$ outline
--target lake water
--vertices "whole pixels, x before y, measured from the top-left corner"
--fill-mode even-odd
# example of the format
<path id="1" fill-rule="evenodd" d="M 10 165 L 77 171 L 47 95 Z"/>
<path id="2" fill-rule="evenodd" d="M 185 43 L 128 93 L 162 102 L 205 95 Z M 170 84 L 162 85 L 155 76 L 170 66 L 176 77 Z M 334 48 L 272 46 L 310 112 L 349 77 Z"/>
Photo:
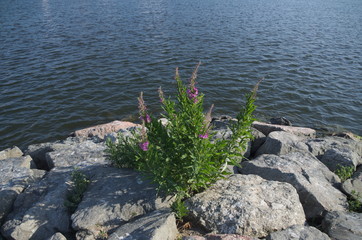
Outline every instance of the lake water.
<path id="1" fill-rule="evenodd" d="M 149 108 L 159 113 L 157 87 L 162 86 L 167 95 L 174 93 L 174 69 L 179 66 L 181 76 L 187 81 L 197 61 L 201 61 L 198 82 L 200 90 L 206 95 L 206 108 L 215 102 L 215 115 L 224 114 L 235 115 L 243 101 L 243 96 L 259 78 L 266 77 L 259 90 L 257 115 L 262 119 L 274 116 L 285 116 L 295 125 L 312 127 L 346 129 L 362 136 L 362 0 L 356 0 L 118 0 L 0 0 L 0 150 L 13 145 L 24 147 L 30 144 L 65 138 L 70 132 L 85 127 L 118 119 L 132 119 L 137 113 L 137 97 L 140 91 L 144 91 Z"/>

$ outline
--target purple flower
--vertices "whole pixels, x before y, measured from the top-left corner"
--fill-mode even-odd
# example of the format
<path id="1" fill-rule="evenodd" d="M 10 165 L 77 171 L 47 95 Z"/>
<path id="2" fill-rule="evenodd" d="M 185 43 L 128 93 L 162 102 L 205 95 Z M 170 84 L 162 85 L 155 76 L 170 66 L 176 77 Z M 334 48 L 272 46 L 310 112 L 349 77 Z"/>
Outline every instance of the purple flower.
<path id="1" fill-rule="evenodd" d="M 140 116 L 140 120 L 143 121 L 145 121 L 147 123 L 151 123 L 151 117 L 147 114 L 144 116 Z"/>
<path id="2" fill-rule="evenodd" d="M 139 146 L 143 151 L 147 151 L 148 149 L 149 143 L 150 142 L 147 141 L 139 143 Z"/>
<path id="3" fill-rule="evenodd" d="M 194 100 L 194 102 L 197 102 L 197 99 L 196 99 L 198 95 L 198 89 L 195 87 L 191 88 L 193 89 L 188 89 L 187 92 L 188 96 L 190 100 Z"/>
<path id="4" fill-rule="evenodd" d="M 198 136 L 199 138 L 204 139 L 208 138 L 208 133 L 204 133 L 206 134 L 201 134 Z"/>

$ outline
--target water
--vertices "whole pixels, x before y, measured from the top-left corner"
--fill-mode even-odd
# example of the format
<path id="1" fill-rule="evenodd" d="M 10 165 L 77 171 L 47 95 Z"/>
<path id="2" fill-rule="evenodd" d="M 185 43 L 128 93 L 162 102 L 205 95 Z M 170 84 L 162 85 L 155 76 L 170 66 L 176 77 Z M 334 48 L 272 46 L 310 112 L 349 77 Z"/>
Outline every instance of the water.
<path id="1" fill-rule="evenodd" d="M 296 125 L 302 126 L 347 129 L 362 136 L 362 0 L 197 0 L 51 0 L 1 0 L 0 8 L 0 149 L 14 145 L 25 147 L 30 144 L 65 138 L 72 131 L 85 127 L 118 119 L 128 119 L 137 113 L 137 95 L 144 90 L 147 103 L 155 112 L 159 112 L 157 90 L 160 85 L 169 94 L 174 92 L 173 76 L 175 67 L 180 67 L 180 72 L 186 81 L 197 61 L 203 62 L 199 74 L 199 86 L 206 96 L 206 106 L 216 103 L 215 114 L 235 114 L 243 100 L 243 96 L 261 76 L 266 78 L 260 87 L 257 114 L 262 118 L 273 116 L 285 116 Z"/>

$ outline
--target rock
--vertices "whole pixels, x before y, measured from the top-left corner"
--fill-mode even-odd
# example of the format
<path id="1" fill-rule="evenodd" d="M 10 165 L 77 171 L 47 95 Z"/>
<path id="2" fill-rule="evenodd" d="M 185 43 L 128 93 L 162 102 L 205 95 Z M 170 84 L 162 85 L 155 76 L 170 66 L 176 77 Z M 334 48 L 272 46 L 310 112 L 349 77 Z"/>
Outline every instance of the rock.
<path id="1" fill-rule="evenodd" d="M 342 212 L 335 211 L 327 213 L 322 223 L 322 227 L 327 234 L 333 239 L 340 240 L 353 240 L 362 239 L 362 213 Z"/>
<path id="2" fill-rule="evenodd" d="M 361 158 L 358 154 L 347 148 L 336 148 L 334 149 L 328 149 L 321 158 L 321 160 L 330 170 L 334 172 L 338 169 L 342 167 L 351 167 L 351 165 L 354 169 L 358 165 L 361 160 L 359 159 Z"/>
<path id="3" fill-rule="evenodd" d="M 287 119 L 284 117 L 279 117 L 275 118 L 271 118 L 270 121 L 271 124 L 280 125 L 288 126 L 292 126 L 291 122 Z"/>
<path id="4" fill-rule="evenodd" d="M 351 132 L 336 132 L 338 133 L 333 133 L 332 136 L 335 136 L 344 138 L 356 141 L 359 141 L 358 135 L 356 135 Z"/>
<path id="5" fill-rule="evenodd" d="M 34 161 L 38 169 L 46 170 L 50 170 L 47 163 L 46 158 L 45 156 L 47 152 L 50 152 L 55 150 L 57 145 L 60 145 L 61 147 L 61 143 L 60 142 L 57 142 L 53 143 L 44 143 L 29 145 L 25 153 L 30 155 Z"/>
<path id="6" fill-rule="evenodd" d="M 70 223 L 70 215 L 67 209 L 64 205 L 65 197 L 68 191 L 68 184 L 66 183 L 70 178 L 71 169 L 68 169 L 49 172 L 42 180 L 33 184 L 20 194 L 18 196 L 14 203 L 13 210 L 8 216 L 1 229 L 2 234 L 8 239 L 26 240 L 29 239 L 46 239 L 52 237 L 56 232 L 67 233 L 71 232 Z"/>
<path id="7" fill-rule="evenodd" d="M 308 219 L 317 219 L 322 217 L 325 210 L 326 211 L 340 210 L 342 211 L 347 209 L 347 197 L 334 187 L 332 185 L 340 182 L 339 178 L 317 159 L 309 153 L 293 152 L 286 155 L 279 156 L 273 155 L 262 155 L 251 161 L 243 162 L 242 167 L 239 171 L 243 174 L 255 174 L 265 179 L 289 183 L 294 186 L 298 193 L 306 215 Z"/>
<path id="8" fill-rule="evenodd" d="M 347 194 L 352 195 L 353 190 L 357 195 L 359 193 L 362 197 L 362 166 L 360 166 L 350 179 L 348 179 L 342 184 L 342 188 Z"/>
<path id="9" fill-rule="evenodd" d="M 56 233 L 51 237 L 46 240 L 67 240 L 65 236 L 62 234 L 58 232 L 59 233 Z"/>
<path id="10" fill-rule="evenodd" d="M 106 159 L 104 151 L 106 147 L 104 142 L 98 143 L 88 139 L 84 140 L 79 139 L 75 138 L 69 138 L 64 141 L 60 141 L 52 143 L 46 143 L 31 145 L 28 148 L 26 152 L 31 156 L 32 156 L 38 168 L 46 170 L 49 170 L 55 167 L 64 167 L 73 166 L 81 168 L 81 167 L 88 166 L 95 164 L 104 164 L 108 163 Z"/>
<path id="11" fill-rule="evenodd" d="M 286 154 L 293 151 L 308 151 L 308 148 L 306 144 L 302 142 L 303 140 L 304 139 L 288 132 L 280 131 L 272 131 L 267 137 L 264 144 L 256 151 L 255 156 L 258 156 L 264 154 L 270 154 L 281 155 Z"/>
<path id="12" fill-rule="evenodd" d="M 357 165 L 362 164 L 362 158 L 361 160 L 362 152 L 362 141 L 356 141 L 339 137 L 324 137 L 326 138 L 321 138 L 309 139 L 305 141 L 307 145 L 310 152 L 315 156 L 320 159 L 321 159 L 326 152 L 331 149 L 336 149 L 343 153 L 344 152 L 349 152 L 347 151 L 353 152 L 359 156 L 360 157 L 358 161 L 357 160 Z"/>
<path id="13" fill-rule="evenodd" d="M 18 191 L 10 188 L 9 189 L 5 189 L 0 191 L 0 203 L 1 201 L 0 210 L 0 225 L 7 215 L 11 212 L 14 201 L 15 201 L 18 194 Z"/>
<path id="14" fill-rule="evenodd" d="M 95 143 L 89 140 L 80 143 L 70 144 L 64 144 L 64 146 L 51 152 L 46 152 L 46 160 L 48 168 L 51 169 L 54 167 L 64 167 L 73 166 L 79 168 L 96 164 L 107 164 L 108 162 L 105 155 L 104 151 L 106 147 L 104 143 Z"/>
<path id="15" fill-rule="evenodd" d="M 330 240 L 329 236 L 326 234 L 320 231 L 314 227 L 308 226 L 299 225 L 295 225 L 284 230 L 272 233 L 270 235 L 266 237 L 266 240 L 317 240 L 315 239 L 322 240 Z"/>
<path id="16" fill-rule="evenodd" d="M 138 124 L 135 124 L 131 122 L 121 121 L 117 121 L 117 120 L 109 123 L 103 124 L 98 125 L 76 131 L 70 135 L 82 138 L 97 137 L 100 139 L 104 139 L 105 136 L 113 132 L 117 132 L 123 129 L 126 129 L 139 126 Z"/>
<path id="17" fill-rule="evenodd" d="M 82 201 L 75 212 L 71 217 L 72 221 L 72 226 L 77 232 L 77 236 L 82 236 L 88 239 L 95 239 L 98 233 L 100 227 L 107 232 L 131 220 L 136 217 L 153 211 L 154 210 L 170 206 L 173 200 L 169 197 L 162 198 L 158 196 L 154 185 L 143 179 L 140 174 L 134 171 L 104 166 L 96 166 L 86 169 L 85 174 L 90 178 L 90 183 L 87 190 L 84 194 Z"/>
<path id="18" fill-rule="evenodd" d="M 176 220 L 174 215 L 170 209 L 159 209 L 161 210 L 156 210 L 132 222 L 125 224 L 118 228 L 115 232 L 110 235 L 108 239 L 111 240 L 127 239 L 128 240 L 173 240 L 177 238 L 178 232 L 176 224 Z"/>
<path id="19" fill-rule="evenodd" d="M 31 164 L 32 160 L 30 156 L 23 156 L 25 157 L 9 158 L 0 161 L 0 219 L 0 223 L 4 220 L 7 215 L 12 209 L 13 204 L 18 194 L 22 192 L 29 184 L 38 180 L 42 178 L 45 173 L 43 171 L 30 169 Z"/>
<path id="20" fill-rule="evenodd" d="M 252 128 L 252 134 L 254 138 L 251 142 L 251 145 L 250 154 L 252 157 L 255 156 L 257 150 L 264 144 L 266 140 L 266 136 L 261 132 L 254 128 Z"/>
<path id="21" fill-rule="evenodd" d="M 304 224 L 305 220 L 305 216 L 296 191 L 290 184 L 273 181 L 268 181 L 254 175 L 232 175 L 227 179 L 219 180 L 210 188 L 201 193 L 197 194 L 186 201 L 186 205 L 190 211 L 190 216 L 203 226 L 207 230 L 225 234 L 238 234 L 256 237 L 266 237 L 270 232 L 283 229 L 296 224 Z"/>
<path id="22" fill-rule="evenodd" d="M 291 133 L 298 136 L 305 137 L 314 137 L 316 136 L 316 132 L 314 129 L 308 128 L 297 127 L 278 125 L 271 124 L 255 121 L 254 121 L 252 125 L 255 128 L 260 131 L 265 135 L 267 136 L 270 133 L 274 131 L 283 131 Z"/>
<path id="23" fill-rule="evenodd" d="M 14 146 L 13 148 L 8 148 L 4 150 L 0 151 L 0 160 L 3 160 L 9 158 L 17 158 L 22 156 L 23 154 L 23 153 L 18 147 Z"/>
<path id="24" fill-rule="evenodd" d="M 244 236 L 236 234 L 208 234 L 204 236 L 191 236 L 183 237 L 182 240 L 258 240 L 258 238 L 251 237 L 247 236 Z"/>

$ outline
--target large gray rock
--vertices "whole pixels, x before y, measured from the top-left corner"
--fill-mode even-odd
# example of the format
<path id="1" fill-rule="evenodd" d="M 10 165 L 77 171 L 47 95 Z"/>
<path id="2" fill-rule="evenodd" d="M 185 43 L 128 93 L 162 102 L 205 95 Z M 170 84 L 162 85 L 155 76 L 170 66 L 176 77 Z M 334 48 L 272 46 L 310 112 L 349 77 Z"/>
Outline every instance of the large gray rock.
<path id="1" fill-rule="evenodd" d="M 258 149 L 255 155 L 258 156 L 264 154 L 270 154 L 281 155 L 286 154 L 293 151 L 308 151 L 308 148 L 306 144 L 302 142 L 303 138 L 295 135 L 291 133 L 282 131 L 272 131 L 267 137 L 264 144 Z"/>
<path id="2" fill-rule="evenodd" d="M 226 179 L 217 182 L 210 188 L 201 193 L 197 194 L 185 202 L 190 212 L 190 216 L 193 218 L 209 231 L 214 231 L 219 233 L 238 234 L 259 237 L 265 237 L 271 232 L 277 230 L 281 230 L 293 225 L 305 223 L 305 216 L 296 191 L 290 184 L 273 181 L 268 181 L 254 175 L 233 175 Z"/>
<path id="3" fill-rule="evenodd" d="M 78 239 L 95 239 L 99 231 L 99 227 L 102 227 L 103 231 L 109 231 L 131 220 L 136 217 L 150 212 L 159 208 L 170 207 L 172 200 L 169 196 L 164 198 L 158 196 L 154 185 L 151 184 L 134 171 L 104 166 L 98 166 L 87 169 L 86 174 L 90 178 L 90 183 L 87 190 L 84 194 L 82 201 L 75 212 L 71 217 L 73 227 L 77 232 Z"/>
<path id="4" fill-rule="evenodd" d="M 352 195 L 352 194 L 354 191 L 356 195 L 357 194 L 359 193 L 362 197 L 362 166 L 360 166 L 352 176 L 351 178 L 343 182 L 342 187 L 343 189 L 347 194 Z"/>
<path id="5" fill-rule="evenodd" d="M 244 174 L 255 174 L 265 179 L 289 183 L 294 186 L 297 190 L 307 218 L 320 218 L 323 214 L 324 211 L 342 210 L 346 210 L 348 206 L 346 196 L 334 187 L 332 185 L 340 182 L 339 178 L 317 159 L 309 153 L 293 152 L 286 155 L 279 156 L 273 155 L 262 155 L 251 161 L 245 162 L 242 163 L 242 167 L 239 171 Z"/>
<path id="6" fill-rule="evenodd" d="M 266 136 L 261 132 L 258 130 L 254 128 L 252 128 L 252 134 L 254 138 L 251 142 L 251 147 L 250 154 L 252 157 L 255 156 L 256 153 L 259 148 L 264 144 L 266 140 Z"/>
<path id="7" fill-rule="evenodd" d="M 159 210 L 156 210 L 136 220 L 123 225 L 110 235 L 108 239 L 111 240 L 127 239 L 128 240 L 175 240 L 178 234 L 178 232 L 176 224 L 176 220 L 174 215 L 170 209 L 163 209 Z"/>
<path id="8" fill-rule="evenodd" d="M 336 212 L 331 212 L 327 213 L 322 223 L 322 227 L 327 234 L 333 239 L 338 240 L 362 240 L 362 213 L 343 212 L 339 212 L 335 211 Z"/>
<path id="9" fill-rule="evenodd" d="M 55 167 L 65 167 L 72 166 L 80 168 L 91 165 L 96 164 L 106 164 L 107 162 L 104 151 L 106 147 L 104 142 L 98 143 L 88 139 L 84 140 L 76 138 L 69 138 L 64 141 L 51 143 L 46 143 L 31 145 L 28 148 L 27 153 L 32 156 L 38 168 L 42 169 L 49 170 Z"/>
<path id="10" fill-rule="evenodd" d="M 62 234 L 58 232 L 59 233 L 55 233 L 54 235 L 47 239 L 48 240 L 67 240 L 67 238 Z"/>
<path id="11" fill-rule="evenodd" d="M 46 158 L 47 164 L 50 169 L 54 167 L 63 167 L 74 166 L 79 168 L 96 164 L 108 164 L 104 151 L 106 147 L 104 143 L 95 143 L 89 140 L 85 141 L 80 143 L 70 144 L 64 144 L 64 148 L 60 149 L 50 152 L 46 153 Z"/>
<path id="12" fill-rule="evenodd" d="M 310 152 L 315 156 L 320 159 L 321 159 L 326 152 L 327 151 L 331 149 L 336 149 L 342 151 L 340 152 L 345 152 L 349 151 L 353 152 L 359 156 L 360 157 L 362 156 L 362 141 L 357 141 L 340 137 L 332 136 L 334 137 L 329 137 L 310 139 L 306 140 L 305 142 L 308 146 Z M 362 160 L 360 159 L 358 161 L 358 165 L 362 164 Z"/>
<path id="13" fill-rule="evenodd" d="M 68 191 L 68 184 L 65 182 L 69 181 L 71 169 L 54 171 L 47 174 L 42 180 L 31 185 L 23 192 L 19 195 L 14 203 L 13 210 L 8 216 L 1 229 L 2 234 L 8 239 L 26 240 L 31 239 L 46 239 L 58 232 L 67 233 L 71 232 L 70 223 L 70 215 L 64 204 L 65 198 Z"/>
<path id="14" fill-rule="evenodd" d="M 347 148 L 333 148 L 335 149 L 330 149 L 326 150 L 326 151 L 322 157 L 321 160 L 330 170 L 334 172 L 338 169 L 342 167 L 352 167 L 356 168 L 359 163 L 360 165 L 361 159 L 360 161 L 361 157 L 356 153 L 352 150 Z"/>
<path id="15" fill-rule="evenodd" d="M 17 158 L 22 156 L 23 154 L 23 153 L 18 147 L 14 146 L 15 147 L 5 149 L 1 151 L 0 152 L 0 160 L 3 160 L 9 158 Z"/>
<path id="16" fill-rule="evenodd" d="M 4 220 L 7 215 L 12 209 L 13 204 L 18 194 L 22 192 L 29 184 L 38 180 L 42 178 L 45 173 L 43 171 L 34 169 L 30 169 L 31 164 L 32 160 L 30 156 L 23 156 L 25 157 L 9 158 L 0 161 L 0 223 Z"/>
<path id="17" fill-rule="evenodd" d="M 275 131 L 283 131 L 291 133 L 298 136 L 309 137 L 314 137 L 316 136 L 316 132 L 315 130 L 310 128 L 296 127 L 280 125 L 271 124 L 255 121 L 254 121 L 252 125 L 254 128 L 260 131 L 265 135 L 267 136 L 268 135 L 272 132 Z"/>
<path id="18" fill-rule="evenodd" d="M 330 240 L 329 236 L 326 234 L 320 231 L 314 227 L 308 226 L 299 225 L 295 225 L 284 230 L 272 233 L 268 236 L 267 235 L 266 240 Z"/>

